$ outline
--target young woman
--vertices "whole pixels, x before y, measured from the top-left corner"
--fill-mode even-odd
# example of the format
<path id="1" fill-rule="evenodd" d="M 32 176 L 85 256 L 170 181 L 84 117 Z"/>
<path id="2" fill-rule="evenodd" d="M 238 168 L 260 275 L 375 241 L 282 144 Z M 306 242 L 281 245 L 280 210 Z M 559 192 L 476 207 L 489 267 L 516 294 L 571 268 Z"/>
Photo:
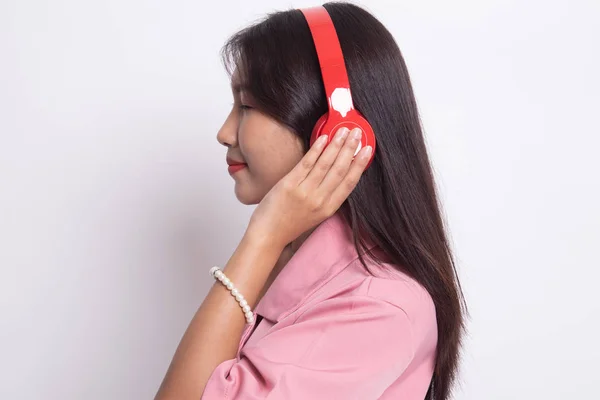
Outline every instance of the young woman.
<path id="1" fill-rule="evenodd" d="M 276 13 L 232 36 L 222 50 L 234 93 L 234 106 L 216 138 L 227 148 L 227 159 L 239 202 L 257 205 L 241 242 L 221 272 L 214 273 L 217 280 L 188 327 L 155 399 L 269 399 L 273 400 L 370 399 L 449 399 L 457 372 L 465 308 L 438 200 L 411 84 L 403 58 L 392 36 L 378 20 L 361 8 L 347 3 L 328 3 L 324 5 L 332 20 L 343 52 L 355 106 L 372 125 L 377 139 L 374 159 L 367 169 L 370 147 L 358 148 L 360 130 L 340 129 L 328 144 L 322 139 L 310 146 L 310 134 L 316 120 L 328 110 L 319 63 L 307 21 L 299 9 Z"/>

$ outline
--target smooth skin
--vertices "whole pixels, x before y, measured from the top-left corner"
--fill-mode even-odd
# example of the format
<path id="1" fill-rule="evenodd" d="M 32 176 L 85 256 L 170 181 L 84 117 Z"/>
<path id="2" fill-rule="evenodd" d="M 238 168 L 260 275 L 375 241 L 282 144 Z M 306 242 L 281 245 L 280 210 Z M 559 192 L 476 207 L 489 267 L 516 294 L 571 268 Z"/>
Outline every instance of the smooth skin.
<path id="1" fill-rule="evenodd" d="M 320 137 L 291 171 L 275 184 L 254 210 L 247 228 L 237 248 L 222 270 L 244 296 L 250 306 L 254 309 L 272 272 L 286 246 L 334 214 L 354 189 L 367 165 L 372 149 L 366 146 L 352 160 L 360 139 L 360 130 L 356 129 L 349 133 L 347 128 L 341 128 L 331 142 L 326 146 L 327 136 Z M 200 398 L 213 371 L 220 363 L 235 357 L 246 322 L 243 312 L 229 291 L 220 282 L 216 281 L 193 318 L 178 347 L 169 368 L 154 400 L 196 400 Z"/>

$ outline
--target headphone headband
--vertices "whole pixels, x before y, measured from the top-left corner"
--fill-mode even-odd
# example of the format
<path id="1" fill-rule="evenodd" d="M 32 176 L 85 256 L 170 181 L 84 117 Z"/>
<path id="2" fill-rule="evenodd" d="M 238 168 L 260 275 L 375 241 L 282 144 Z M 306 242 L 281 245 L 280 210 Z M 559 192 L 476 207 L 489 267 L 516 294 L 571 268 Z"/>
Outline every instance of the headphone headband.
<path id="1" fill-rule="evenodd" d="M 347 89 L 349 105 L 353 108 L 352 100 L 349 92 L 350 86 L 344 59 L 343 54 L 336 31 L 330 16 L 326 9 L 322 6 L 301 9 L 308 23 L 316 49 L 327 97 L 331 100 L 337 88 Z M 330 109 L 336 104 L 329 104 Z"/>

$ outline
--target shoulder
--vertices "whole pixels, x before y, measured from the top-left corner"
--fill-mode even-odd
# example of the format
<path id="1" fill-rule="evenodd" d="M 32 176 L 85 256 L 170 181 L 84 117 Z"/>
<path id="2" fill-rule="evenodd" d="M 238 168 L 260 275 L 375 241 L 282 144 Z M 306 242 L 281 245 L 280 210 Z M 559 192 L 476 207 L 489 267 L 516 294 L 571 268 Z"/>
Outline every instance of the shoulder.
<path id="1" fill-rule="evenodd" d="M 354 259 L 343 268 L 339 269 L 337 273 L 327 278 L 314 288 L 309 296 L 305 297 L 301 308 L 312 307 L 322 302 L 333 303 L 352 303 L 358 299 L 366 299 L 375 305 L 385 308 L 391 307 L 407 315 L 412 323 L 425 325 L 435 323 L 436 319 L 436 314 L 434 302 L 426 288 L 396 265 L 386 262 L 379 265 L 365 256 L 364 260 L 368 267 L 368 271 L 358 258 Z"/>
<path id="2" fill-rule="evenodd" d="M 343 273 L 356 277 L 360 276 L 361 283 L 356 286 L 356 290 L 346 293 L 339 293 L 340 296 L 357 296 L 369 300 L 373 307 L 378 307 L 382 309 L 390 308 L 405 315 L 418 346 L 433 347 L 437 342 L 437 328 L 436 309 L 432 298 L 427 289 L 416 280 L 402 271 L 399 267 L 390 263 L 385 263 L 381 266 L 366 260 L 369 269 L 368 273 L 358 259 L 351 263 Z"/>
<path id="3" fill-rule="evenodd" d="M 427 290 L 418 282 L 413 278 L 395 269 L 392 274 L 384 277 L 380 276 L 374 276 L 367 278 L 368 282 L 367 296 L 387 303 L 403 310 L 406 314 L 414 331 L 416 336 L 423 338 L 429 337 L 436 342 L 437 338 L 437 325 L 435 305 L 431 296 Z M 387 268 L 394 268 L 392 265 Z"/>
<path id="4" fill-rule="evenodd" d="M 322 286 L 287 320 L 297 331 L 303 327 L 305 332 L 317 333 L 315 340 L 329 349 L 342 348 L 344 343 L 350 343 L 358 348 L 364 349 L 368 348 L 373 356 L 381 361 L 388 355 L 401 358 L 407 363 L 432 355 L 437 345 L 437 326 L 434 303 L 427 290 L 412 278 L 388 265 L 383 273 L 369 274 L 357 259 L 351 263 L 337 275 Z M 376 265 L 369 269 L 381 268 Z M 343 362 L 352 362 L 345 358 Z"/>
<path id="5" fill-rule="evenodd" d="M 420 315 L 430 317 L 435 316 L 435 306 L 432 298 L 428 291 L 416 280 L 400 270 L 394 265 L 384 263 L 383 268 L 374 264 L 368 266 L 373 274 L 366 278 L 367 286 L 366 295 L 389 303 L 404 310 L 410 315 Z"/>
<path id="6" fill-rule="evenodd" d="M 435 305 L 429 293 L 420 283 L 393 264 L 385 263 L 381 266 L 365 258 L 369 271 L 367 271 L 358 258 L 351 262 L 337 274 L 321 284 L 310 296 L 303 301 L 303 311 L 321 304 L 338 304 L 347 309 L 355 309 L 357 305 L 367 302 L 370 308 L 379 308 L 387 312 L 391 311 L 406 315 L 416 331 L 437 329 Z"/>

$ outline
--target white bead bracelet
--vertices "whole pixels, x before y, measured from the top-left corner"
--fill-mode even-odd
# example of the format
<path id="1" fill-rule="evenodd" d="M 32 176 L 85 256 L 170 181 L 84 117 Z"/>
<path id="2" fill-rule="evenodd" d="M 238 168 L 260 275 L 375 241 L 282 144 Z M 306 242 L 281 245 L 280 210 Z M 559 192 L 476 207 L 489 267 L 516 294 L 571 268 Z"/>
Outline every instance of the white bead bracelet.
<path id="1" fill-rule="evenodd" d="M 247 302 L 244 298 L 242 294 L 235 288 L 233 284 L 217 266 L 213 266 L 209 271 L 211 276 L 216 279 L 220 281 L 230 292 L 239 304 L 245 316 L 246 320 L 248 324 L 252 324 L 254 321 L 254 315 L 250 307 Z"/>

